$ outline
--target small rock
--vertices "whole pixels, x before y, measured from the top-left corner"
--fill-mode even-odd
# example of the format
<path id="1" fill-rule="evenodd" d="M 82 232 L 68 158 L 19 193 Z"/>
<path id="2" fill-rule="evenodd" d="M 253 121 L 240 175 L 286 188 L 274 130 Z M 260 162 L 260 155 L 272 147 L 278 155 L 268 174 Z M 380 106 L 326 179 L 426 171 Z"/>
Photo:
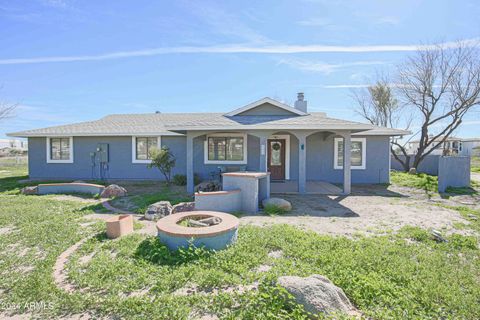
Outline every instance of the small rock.
<path id="1" fill-rule="evenodd" d="M 268 256 L 275 259 L 281 258 L 283 255 L 283 251 L 281 250 L 275 250 L 277 251 L 272 251 L 268 253 Z"/>
<path id="2" fill-rule="evenodd" d="M 467 217 L 473 220 L 478 220 L 478 217 L 476 215 L 472 214 L 468 214 L 467 216 L 469 216 Z"/>
<path id="3" fill-rule="evenodd" d="M 173 206 L 172 209 L 171 214 L 182 212 L 194 211 L 195 209 L 195 202 L 182 202 Z"/>
<path id="4" fill-rule="evenodd" d="M 36 186 L 28 186 L 21 189 L 21 193 L 27 195 L 33 195 L 37 194 L 38 190 L 38 187 Z"/>
<path id="5" fill-rule="evenodd" d="M 166 216 L 170 215 L 172 211 L 172 206 L 169 201 L 159 201 L 159 202 L 149 205 L 145 213 L 145 219 L 150 220 L 157 220 Z"/>
<path id="6" fill-rule="evenodd" d="M 260 265 L 257 269 L 256 267 L 256 272 L 261 273 L 270 271 L 272 268 L 272 266 L 268 265 Z"/>
<path id="7" fill-rule="evenodd" d="M 414 167 L 410 168 L 408 173 L 413 175 L 417 174 L 417 172 L 416 168 L 412 168 Z"/>
<path id="8" fill-rule="evenodd" d="M 438 230 L 433 229 L 431 232 L 432 235 L 435 241 L 440 242 L 447 242 L 447 241 Z"/>
<path id="9" fill-rule="evenodd" d="M 312 275 L 312 276 L 305 278 L 294 276 L 285 276 L 279 277 L 277 283 L 282 287 L 286 289 L 289 293 L 293 295 L 297 303 L 303 305 L 306 311 L 313 314 L 324 313 L 328 314 L 336 312 L 344 313 L 353 316 L 359 315 L 358 310 L 354 307 L 345 294 L 342 289 L 336 286 L 326 277 L 319 275 Z"/>
<path id="10" fill-rule="evenodd" d="M 263 207 L 270 205 L 276 206 L 284 210 L 289 211 L 292 209 L 291 203 L 288 201 L 284 199 L 278 198 L 266 198 L 268 199 L 264 199 L 262 202 Z"/>
<path id="11" fill-rule="evenodd" d="M 120 186 L 113 184 L 108 186 L 102 191 L 100 197 L 103 198 L 122 197 L 127 196 L 127 190 L 124 188 Z"/>

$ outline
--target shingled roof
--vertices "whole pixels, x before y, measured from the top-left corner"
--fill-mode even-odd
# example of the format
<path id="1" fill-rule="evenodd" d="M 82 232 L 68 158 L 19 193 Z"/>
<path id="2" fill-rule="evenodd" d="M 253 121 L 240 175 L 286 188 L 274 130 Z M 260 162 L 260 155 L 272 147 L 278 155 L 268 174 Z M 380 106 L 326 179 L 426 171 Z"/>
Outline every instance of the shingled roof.
<path id="1" fill-rule="evenodd" d="M 64 136 L 118 136 L 141 135 L 181 135 L 180 131 L 221 130 L 287 130 L 302 129 L 325 130 L 349 130 L 369 135 L 402 135 L 409 134 L 409 131 L 377 127 L 372 125 L 338 119 L 330 118 L 319 112 L 301 116 L 226 116 L 221 113 L 175 113 L 135 114 L 119 114 L 109 115 L 98 120 L 44 128 L 11 133 L 8 135 L 19 137 Z"/>
<path id="2" fill-rule="evenodd" d="M 349 130 L 353 133 L 360 133 L 368 135 L 384 135 L 389 136 L 410 134 L 408 131 L 377 127 L 373 125 L 327 117 L 325 113 L 319 112 L 307 113 L 270 98 L 266 97 L 228 113 L 176 113 L 120 114 L 109 115 L 98 120 L 11 133 L 8 135 L 19 137 L 66 136 L 121 136 L 144 135 L 181 135 L 186 131 L 195 131 L 224 130 L 228 131 L 241 130 Z M 277 115 L 253 114 L 247 112 L 255 109 L 264 107 L 266 105 L 278 108 L 279 112 L 273 112 Z"/>

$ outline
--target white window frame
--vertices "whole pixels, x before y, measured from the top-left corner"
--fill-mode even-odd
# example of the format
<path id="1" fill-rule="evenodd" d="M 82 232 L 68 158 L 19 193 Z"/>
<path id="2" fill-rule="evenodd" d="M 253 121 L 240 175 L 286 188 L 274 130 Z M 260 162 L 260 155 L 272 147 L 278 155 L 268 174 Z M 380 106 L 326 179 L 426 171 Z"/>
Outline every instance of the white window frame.
<path id="1" fill-rule="evenodd" d="M 46 140 L 46 162 L 49 163 L 55 164 L 56 163 L 72 163 L 74 162 L 74 158 L 73 137 L 65 136 L 55 136 L 51 137 L 47 137 Z M 70 158 L 66 160 L 56 160 L 51 158 L 51 139 L 59 139 L 57 138 L 69 139 L 69 150 Z"/>
<path id="2" fill-rule="evenodd" d="M 214 134 L 210 134 L 206 135 L 206 138 L 204 142 L 204 164 L 246 164 L 248 163 L 248 150 L 247 152 L 248 147 L 247 134 L 245 133 L 216 133 Z M 243 160 L 239 161 L 225 160 L 208 160 L 208 141 L 209 137 L 224 137 L 228 138 L 233 137 L 243 137 Z"/>
<path id="3" fill-rule="evenodd" d="M 285 145 L 286 143 L 285 150 L 285 180 L 290 180 L 290 136 L 291 135 L 288 134 L 284 135 L 272 135 L 267 139 L 285 139 Z M 267 160 L 268 162 L 268 152 L 267 154 Z M 268 167 L 268 163 L 267 162 L 267 167 Z M 269 147 L 271 146 L 266 146 Z"/>
<path id="4" fill-rule="evenodd" d="M 151 159 L 143 160 L 138 160 L 137 158 L 136 149 L 137 151 L 136 144 L 136 139 L 139 138 L 157 138 L 157 145 L 158 149 L 161 149 L 161 136 L 150 135 L 146 135 L 144 136 L 132 136 L 132 163 L 137 164 L 149 164 L 153 161 Z"/>
<path id="5" fill-rule="evenodd" d="M 355 166 L 351 165 L 351 169 L 354 170 L 362 170 L 366 169 L 366 148 L 367 150 L 366 138 L 351 138 L 352 143 L 353 142 L 361 142 L 362 144 L 362 165 L 359 166 Z M 340 141 L 343 141 L 343 138 L 335 138 L 334 141 L 334 169 L 343 169 L 343 163 L 340 167 L 338 164 L 338 145 Z"/>

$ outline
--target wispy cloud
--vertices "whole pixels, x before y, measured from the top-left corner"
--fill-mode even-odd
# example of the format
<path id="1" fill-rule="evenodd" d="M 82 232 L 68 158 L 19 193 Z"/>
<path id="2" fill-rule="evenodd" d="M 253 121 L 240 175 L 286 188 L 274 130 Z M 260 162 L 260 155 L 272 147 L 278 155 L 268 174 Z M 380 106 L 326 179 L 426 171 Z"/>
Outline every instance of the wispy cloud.
<path id="1" fill-rule="evenodd" d="M 339 70 L 339 69 L 352 67 L 357 66 L 362 66 L 379 65 L 387 63 L 383 61 L 359 61 L 344 63 L 340 63 L 336 64 L 328 63 L 321 61 L 317 61 L 298 59 L 282 59 L 278 61 L 278 66 L 283 64 L 303 71 L 312 72 L 316 72 L 325 74 L 329 74 Z"/>
<path id="2" fill-rule="evenodd" d="M 46 6 L 59 8 L 63 8 L 67 7 L 67 1 L 65 0 L 40 0 L 40 3 Z"/>
<path id="3" fill-rule="evenodd" d="M 382 52 L 404 52 L 429 49 L 436 47 L 433 45 L 376 45 L 354 46 L 305 45 L 262 45 L 258 46 L 252 45 L 219 45 L 215 46 L 189 46 L 165 47 L 127 51 L 122 51 L 91 55 L 54 56 L 46 57 L 20 58 L 10 58 L 0 59 L 0 65 L 23 64 L 63 62 L 90 61 L 108 60 L 124 58 L 155 56 L 167 54 L 190 54 L 201 53 L 218 54 L 245 53 L 268 54 L 286 54 L 309 53 L 349 53 Z M 463 45 L 476 45 L 480 38 L 467 39 L 463 41 Z M 442 44 L 449 49 L 458 46 L 458 42 L 446 42 Z"/>
<path id="4" fill-rule="evenodd" d="M 304 26 L 322 27 L 327 26 L 331 24 L 331 22 L 329 19 L 323 18 L 311 18 L 309 19 L 297 21 L 297 24 Z"/>
<path id="5" fill-rule="evenodd" d="M 390 25 L 394 26 L 399 25 L 401 21 L 400 20 L 399 18 L 391 16 L 381 16 L 383 17 L 378 17 L 375 22 L 376 22 L 376 24 L 386 25 Z"/>
<path id="6" fill-rule="evenodd" d="M 241 21 L 237 16 L 222 8 L 218 3 L 212 4 L 206 1 L 199 2 L 197 1 L 183 1 L 185 7 L 188 12 L 198 18 L 205 24 L 211 27 L 211 31 L 215 33 L 233 37 L 251 43 L 267 43 L 271 41 L 268 38 L 262 35 L 253 28 Z"/>
<path id="7" fill-rule="evenodd" d="M 362 88 L 366 88 L 372 85 L 373 84 L 339 84 L 335 85 L 325 85 L 321 86 L 322 88 L 329 89 L 349 89 Z"/>

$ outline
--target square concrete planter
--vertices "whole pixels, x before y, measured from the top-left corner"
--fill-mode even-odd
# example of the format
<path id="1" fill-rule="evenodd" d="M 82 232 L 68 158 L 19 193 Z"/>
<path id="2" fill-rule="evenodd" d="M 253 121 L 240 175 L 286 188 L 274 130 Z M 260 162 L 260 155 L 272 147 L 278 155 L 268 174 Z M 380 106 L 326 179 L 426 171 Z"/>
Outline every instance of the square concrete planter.
<path id="1" fill-rule="evenodd" d="M 108 238 L 113 239 L 129 234 L 133 232 L 133 215 L 120 215 L 106 221 L 106 230 Z"/>

